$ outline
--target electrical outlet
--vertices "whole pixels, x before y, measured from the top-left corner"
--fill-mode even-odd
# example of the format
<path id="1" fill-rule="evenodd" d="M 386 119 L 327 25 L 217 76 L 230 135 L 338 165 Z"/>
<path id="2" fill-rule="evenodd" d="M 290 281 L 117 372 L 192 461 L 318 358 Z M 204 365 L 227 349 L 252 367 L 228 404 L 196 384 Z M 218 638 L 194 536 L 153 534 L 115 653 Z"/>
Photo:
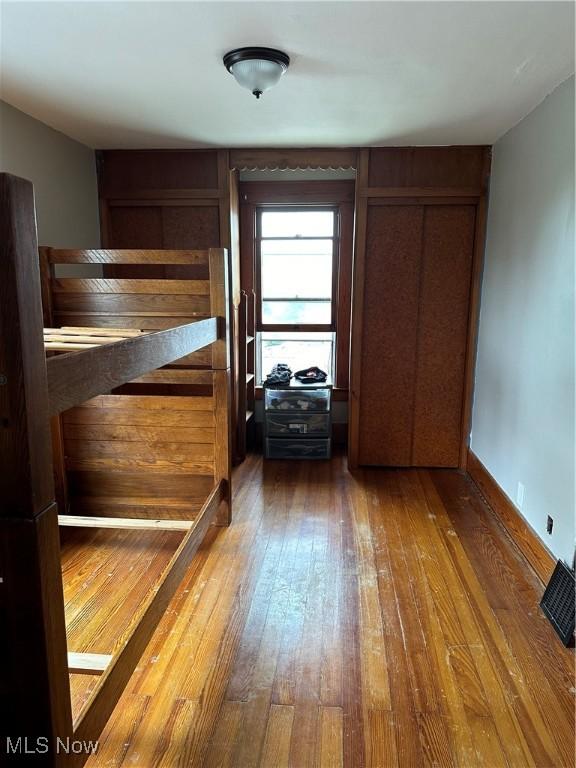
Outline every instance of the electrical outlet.
<path id="1" fill-rule="evenodd" d="M 524 502 L 525 488 L 522 482 L 518 482 L 517 489 L 516 502 L 518 509 L 522 510 Z"/>
<path id="2" fill-rule="evenodd" d="M 551 516 L 547 516 L 547 522 L 546 529 L 548 534 L 552 534 L 553 526 L 553 519 Z"/>

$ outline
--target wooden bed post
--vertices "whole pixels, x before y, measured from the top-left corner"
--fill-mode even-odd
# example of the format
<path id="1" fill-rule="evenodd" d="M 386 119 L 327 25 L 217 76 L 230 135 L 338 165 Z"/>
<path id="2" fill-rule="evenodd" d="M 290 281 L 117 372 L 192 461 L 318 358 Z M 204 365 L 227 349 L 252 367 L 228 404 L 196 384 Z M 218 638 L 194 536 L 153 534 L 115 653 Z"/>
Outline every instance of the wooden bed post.
<path id="1" fill-rule="evenodd" d="M 223 498 L 215 523 L 221 526 L 229 525 L 231 520 L 231 450 L 233 442 L 232 437 L 232 406 L 231 355 L 235 353 L 231 346 L 229 299 L 229 281 L 227 252 L 223 249 L 209 249 L 210 300 L 210 314 L 218 319 L 218 341 L 212 345 L 212 355 L 213 381 L 216 420 L 215 429 L 215 481 L 224 480 L 225 486 Z"/>
<path id="2" fill-rule="evenodd" d="M 0 742 L 0 763 L 49 766 L 61 764 L 55 749 L 56 738 L 72 737 L 72 727 L 58 527 L 52 467 L 46 367 L 42 335 L 40 284 L 33 191 L 31 183 L 7 174 L 0 174 L 0 231 L 2 278 L 0 282 L 0 651 L 1 655 L 0 688 L 1 693 L 0 716 L 2 731 Z"/>

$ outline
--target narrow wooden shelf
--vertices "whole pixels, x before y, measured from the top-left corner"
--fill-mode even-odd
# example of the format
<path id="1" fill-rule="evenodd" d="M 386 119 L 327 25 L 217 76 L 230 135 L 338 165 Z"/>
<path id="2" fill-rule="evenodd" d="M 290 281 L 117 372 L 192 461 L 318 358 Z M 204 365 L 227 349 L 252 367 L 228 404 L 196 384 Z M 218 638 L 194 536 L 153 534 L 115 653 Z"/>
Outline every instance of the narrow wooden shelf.
<path id="1" fill-rule="evenodd" d="M 252 373 L 248 373 L 246 376 L 246 384 L 247 384 L 254 380 L 254 374 Z"/>
<path id="2" fill-rule="evenodd" d="M 246 411 L 246 422 L 247 422 L 253 417 L 254 413 L 253 411 Z"/>

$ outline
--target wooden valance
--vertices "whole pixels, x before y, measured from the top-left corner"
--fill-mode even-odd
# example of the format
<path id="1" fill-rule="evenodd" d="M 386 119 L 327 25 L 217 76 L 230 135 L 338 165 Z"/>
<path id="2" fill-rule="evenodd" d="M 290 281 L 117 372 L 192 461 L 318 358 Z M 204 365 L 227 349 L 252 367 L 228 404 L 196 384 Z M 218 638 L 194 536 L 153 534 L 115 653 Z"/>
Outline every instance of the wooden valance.
<path id="1" fill-rule="evenodd" d="M 230 167 L 239 171 L 272 170 L 305 170 L 309 169 L 336 170 L 356 170 L 357 156 L 357 149 L 341 149 L 244 149 L 230 150 Z"/>

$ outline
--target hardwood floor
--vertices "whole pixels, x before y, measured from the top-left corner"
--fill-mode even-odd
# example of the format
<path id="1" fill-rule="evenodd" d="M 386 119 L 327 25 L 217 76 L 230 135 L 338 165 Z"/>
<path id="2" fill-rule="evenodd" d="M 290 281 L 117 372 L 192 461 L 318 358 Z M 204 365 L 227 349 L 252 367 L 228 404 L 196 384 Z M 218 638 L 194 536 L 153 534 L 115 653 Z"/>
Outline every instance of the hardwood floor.
<path id="1" fill-rule="evenodd" d="M 541 587 L 466 477 L 452 471 L 376 470 L 348 474 L 343 456 L 319 463 L 264 462 L 253 455 L 236 471 L 233 526 L 212 530 L 165 616 L 101 738 L 99 751 L 86 766 L 236 768 L 259 766 L 382 768 L 424 766 L 539 768 L 574 766 L 574 652 L 564 649 L 538 607 Z M 122 614 L 118 593 L 110 591 L 107 597 Z M 101 642 L 98 652 L 110 652 Z"/>

